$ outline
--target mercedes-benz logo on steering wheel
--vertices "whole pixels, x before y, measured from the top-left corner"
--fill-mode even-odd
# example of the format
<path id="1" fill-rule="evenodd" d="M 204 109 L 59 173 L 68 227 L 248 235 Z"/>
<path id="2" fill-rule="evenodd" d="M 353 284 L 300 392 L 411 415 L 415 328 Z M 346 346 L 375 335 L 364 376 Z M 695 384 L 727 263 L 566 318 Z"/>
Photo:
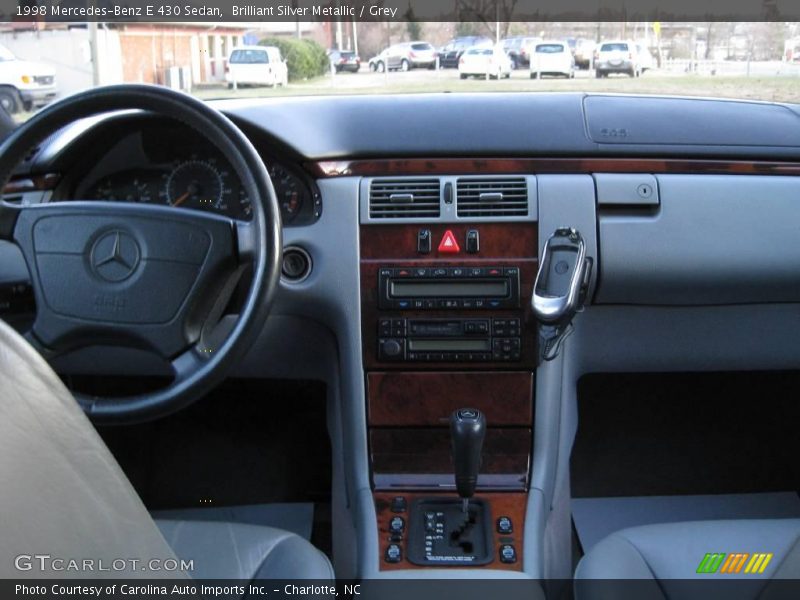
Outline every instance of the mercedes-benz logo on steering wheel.
<path id="1" fill-rule="evenodd" d="M 90 262 L 95 273 L 101 278 L 110 282 L 120 282 L 131 276 L 135 271 L 140 261 L 140 249 L 135 239 L 128 233 L 118 230 L 114 230 L 105 233 L 98 238 L 91 249 Z"/>

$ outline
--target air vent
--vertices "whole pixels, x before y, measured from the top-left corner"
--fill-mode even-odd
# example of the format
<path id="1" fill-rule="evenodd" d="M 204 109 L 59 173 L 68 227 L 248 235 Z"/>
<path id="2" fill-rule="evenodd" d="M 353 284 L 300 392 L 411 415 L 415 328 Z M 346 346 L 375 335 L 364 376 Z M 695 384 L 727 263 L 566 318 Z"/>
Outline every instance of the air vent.
<path id="1" fill-rule="evenodd" d="M 371 182 L 369 201 L 369 214 L 372 219 L 410 218 L 438 217 L 440 213 L 440 182 L 437 177 L 427 179 L 376 179 Z"/>
<path id="2" fill-rule="evenodd" d="M 457 217 L 515 217 L 528 215 L 528 196 L 526 180 L 522 176 L 512 178 L 461 178 L 457 180 Z"/>

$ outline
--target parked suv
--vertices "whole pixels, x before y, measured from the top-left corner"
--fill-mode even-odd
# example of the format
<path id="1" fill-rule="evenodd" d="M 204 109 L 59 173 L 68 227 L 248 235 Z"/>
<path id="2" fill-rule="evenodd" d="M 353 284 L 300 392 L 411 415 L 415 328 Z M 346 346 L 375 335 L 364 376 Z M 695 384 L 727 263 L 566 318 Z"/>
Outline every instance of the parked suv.
<path id="1" fill-rule="evenodd" d="M 627 41 L 607 41 L 601 43 L 595 53 L 595 69 L 597 78 L 607 77 L 609 73 L 623 73 L 627 74 L 631 77 L 638 77 L 641 73 L 636 46 L 633 42 Z"/>
<path id="2" fill-rule="evenodd" d="M 440 68 L 457 68 L 459 64 L 459 59 L 466 50 L 475 46 L 493 47 L 493 41 L 487 37 L 481 36 L 467 36 L 452 39 L 438 51 Z"/>
<path id="3" fill-rule="evenodd" d="M 228 58 L 226 70 L 226 78 L 229 88 L 239 84 L 252 85 L 264 85 L 272 87 L 278 85 L 286 85 L 288 81 L 288 73 L 287 66 L 281 55 L 280 51 L 277 47 L 267 46 L 241 46 L 233 49 Z"/>
<path id="4" fill-rule="evenodd" d="M 328 56 L 331 64 L 337 73 L 344 71 L 348 71 L 354 73 L 359 71 L 360 67 L 360 58 L 354 51 L 342 51 L 333 49 L 328 52 Z"/>
<path id="5" fill-rule="evenodd" d="M 56 76 L 55 70 L 46 64 L 18 59 L 9 49 L 4 46 L 0 45 L 0 104 L 7 113 L 13 114 L 22 110 L 26 111 L 46 105 L 55 98 L 57 93 Z"/>
<path id="6" fill-rule="evenodd" d="M 426 68 L 433 69 L 436 65 L 436 51 L 432 45 L 427 42 L 419 41 L 401 43 L 390 46 L 374 57 L 369 60 L 370 71 L 384 72 L 386 70 L 398 70 L 407 71 L 413 68 Z"/>

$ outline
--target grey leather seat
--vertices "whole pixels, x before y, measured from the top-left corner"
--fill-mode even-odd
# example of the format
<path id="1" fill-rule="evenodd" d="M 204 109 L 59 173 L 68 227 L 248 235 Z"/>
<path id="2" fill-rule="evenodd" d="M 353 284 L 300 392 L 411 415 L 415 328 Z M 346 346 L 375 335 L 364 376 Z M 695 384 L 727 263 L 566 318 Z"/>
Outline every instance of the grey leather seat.
<path id="1" fill-rule="evenodd" d="M 725 589 L 725 598 L 766 598 L 778 593 L 779 580 L 797 580 L 800 576 L 800 519 L 775 519 L 771 520 L 729 520 L 688 522 L 643 526 L 622 530 L 607 537 L 592 548 L 581 560 L 576 570 L 576 599 L 593 600 L 600 598 L 631 597 L 631 580 L 639 580 L 636 588 L 637 596 L 649 598 L 686 598 L 689 581 L 735 581 L 735 585 Z M 706 553 L 726 553 L 713 573 L 697 573 Z M 748 566 L 756 553 L 773 554 L 762 573 L 745 573 Z M 734 553 L 747 554 L 738 573 L 721 573 L 727 558 Z M 619 582 L 593 583 L 596 580 L 615 580 Z"/>
<path id="2" fill-rule="evenodd" d="M 52 369 L 22 337 L 0 320 L 0 482 L 0 513 L 0 578 L 171 578 L 186 577 L 249 580 L 258 578 L 334 580 L 334 573 L 327 557 L 298 535 L 269 527 L 231 523 L 190 521 L 154 521 L 90 422 Z M 191 569 L 173 571 L 167 566 L 177 558 L 193 562 Z M 87 569 L 84 559 L 93 561 Z M 72 559 L 77 568 L 68 568 Z M 49 555 L 45 561 L 36 556 Z"/>

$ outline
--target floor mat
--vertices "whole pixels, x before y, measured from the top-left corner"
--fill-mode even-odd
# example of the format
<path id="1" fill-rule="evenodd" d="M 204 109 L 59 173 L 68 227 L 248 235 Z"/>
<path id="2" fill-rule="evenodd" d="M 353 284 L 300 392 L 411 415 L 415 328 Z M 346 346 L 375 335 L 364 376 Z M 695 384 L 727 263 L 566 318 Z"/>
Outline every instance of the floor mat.
<path id="1" fill-rule="evenodd" d="M 626 528 L 641 525 L 699 520 L 779 518 L 800 518 L 800 496 L 794 492 L 772 492 L 770 493 L 708 495 L 594 498 L 577 498 L 572 500 L 572 510 L 573 518 L 584 553 L 588 552 L 594 545 L 613 532 Z"/>
<path id="2" fill-rule="evenodd" d="M 311 539 L 312 530 L 314 519 L 314 503 L 272 503 L 265 504 L 204 508 L 152 511 L 152 516 L 157 519 L 165 519 L 207 521 L 221 521 L 268 526 L 290 531 L 299 535 L 307 540 Z"/>

